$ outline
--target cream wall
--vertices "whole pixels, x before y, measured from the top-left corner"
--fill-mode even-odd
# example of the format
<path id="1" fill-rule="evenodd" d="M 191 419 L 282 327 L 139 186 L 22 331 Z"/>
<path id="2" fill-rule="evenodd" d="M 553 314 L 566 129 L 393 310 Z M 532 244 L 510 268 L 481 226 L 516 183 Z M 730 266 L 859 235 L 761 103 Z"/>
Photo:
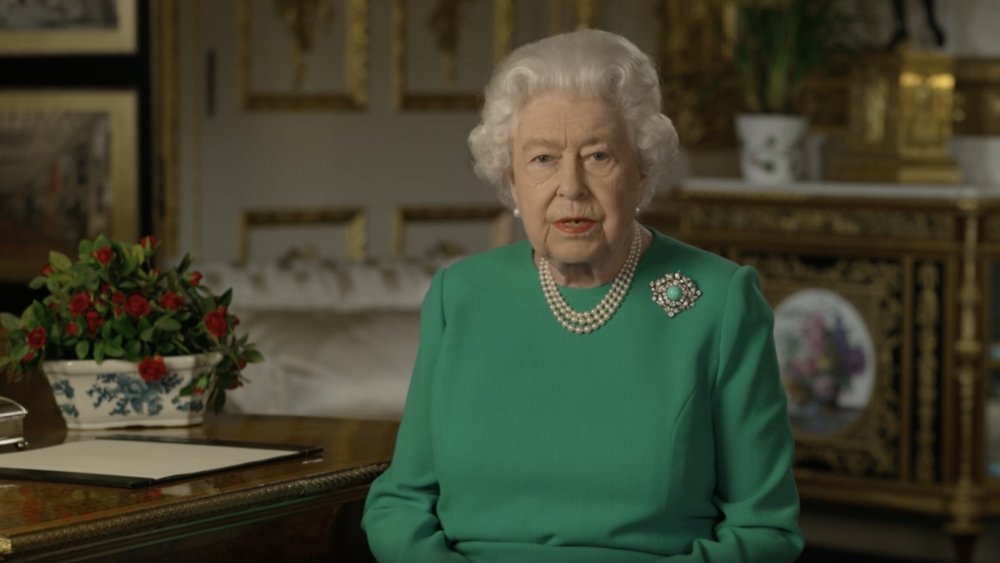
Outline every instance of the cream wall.
<path id="1" fill-rule="evenodd" d="M 370 0 L 369 105 L 361 112 L 307 111 L 303 112 L 245 111 L 239 105 L 238 0 L 182 0 L 181 50 L 181 135 L 179 247 L 208 260 L 231 260 L 237 255 L 239 214 L 243 207 L 364 207 L 369 218 L 368 239 L 370 256 L 388 256 L 391 252 L 391 213 L 397 205 L 495 204 L 494 194 L 474 177 L 467 163 L 466 135 L 478 119 L 473 111 L 399 112 L 391 106 L 390 0 Z M 1000 20 L 997 0 L 961 0 L 938 3 L 939 18 L 949 37 L 948 50 L 967 55 L 1000 55 L 1000 42 L 992 38 Z M 601 3 L 600 24 L 626 34 L 646 50 L 654 49 L 656 28 L 651 26 L 652 0 L 630 0 L 626 2 Z M 956 139 L 955 148 L 967 182 L 979 185 L 1000 185 L 1000 143 L 994 139 Z M 734 150 L 685 155 L 683 171 L 700 175 L 737 174 Z M 528 3 L 518 1 L 515 43 L 524 42 L 526 29 L 537 34 L 540 0 Z M 205 115 L 206 56 L 209 52 L 215 56 L 215 114 Z M 858 4 L 868 17 L 886 17 L 888 1 Z M 482 84 L 492 62 L 486 59 L 478 66 L 481 76 L 459 73 L 464 84 Z M 911 30 L 918 41 L 923 33 L 918 2 L 911 0 Z M 469 22 L 466 34 L 480 41 L 489 34 L 489 22 Z M 343 3 L 336 0 L 337 17 L 343 17 Z M 430 5 L 431 0 L 411 0 L 411 5 Z M 324 237 L 341 244 L 333 235 Z"/>
<path id="2" fill-rule="evenodd" d="M 228 260 L 236 256 L 239 210 L 243 207 L 363 206 L 369 214 L 370 254 L 383 257 L 390 253 L 390 216 L 394 206 L 406 204 L 496 204 L 492 191 L 479 183 L 467 165 L 466 136 L 477 120 L 472 112 L 399 113 L 392 109 L 389 66 L 389 3 L 382 0 L 371 1 L 371 37 L 369 103 L 366 112 L 244 112 L 240 107 L 239 93 L 237 9 L 235 0 L 204 2 L 183 1 L 182 78 L 180 248 L 188 248 L 209 260 Z M 202 55 L 197 54 L 197 35 L 201 35 L 200 53 L 216 53 L 216 111 L 213 117 L 204 116 Z"/>

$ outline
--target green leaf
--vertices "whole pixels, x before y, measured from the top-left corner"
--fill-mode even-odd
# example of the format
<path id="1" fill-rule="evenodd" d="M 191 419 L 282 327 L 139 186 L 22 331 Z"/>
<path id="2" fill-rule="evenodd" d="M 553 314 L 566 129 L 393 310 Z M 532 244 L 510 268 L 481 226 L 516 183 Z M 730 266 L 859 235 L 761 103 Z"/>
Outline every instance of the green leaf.
<path id="1" fill-rule="evenodd" d="M 49 251 L 49 259 L 52 269 L 57 272 L 69 270 L 72 266 L 72 262 L 66 255 L 56 251 Z"/>
<path id="2" fill-rule="evenodd" d="M 21 329 L 23 325 L 18 317 L 12 314 L 3 311 L 0 315 L 0 326 L 1 326 L 8 331 L 13 331 Z"/>
<path id="3" fill-rule="evenodd" d="M 225 291 L 219 300 L 219 304 L 227 307 L 230 305 L 232 297 L 232 289 L 230 288 Z"/>
<path id="4" fill-rule="evenodd" d="M 185 254 L 180 263 L 176 266 L 175 270 L 179 276 L 184 274 L 190 266 L 192 260 L 189 254 Z"/>
<path id="5" fill-rule="evenodd" d="M 115 338 L 107 341 L 106 340 L 104 349 L 107 356 L 115 358 L 119 358 L 125 355 L 125 350 L 122 348 L 120 336 Z"/>
<path id="6" fill-rule="evenodd" d="M 76 344 L 75 348 L 75 352 L 78 359 L 86 359 L 90 349 L 90 343 L 85 340 L 81 340 Z"/>
<path id="7" fill-rule="evenodd" d="M 247 349 L 243 351 L 242 356 L 243 359 L 250 363 L 256 363 L 263 362 L 265 359 L 261 353 L 255 349 Z"/>
<path id="8" fill-rule="evenodd" d="M 181 324 L 170 316 L 165 316 L 158 318 L 154 325 L 155 328 L 167 332 L 176 332 L 183 328 Z"/>
<path id="9" fill-rule="evenodd" d="M 94 350 L 94 359 L 97 363 L 101 363 L 105 359 L 105 355 L 104 342 L 99 340 L 95 345 Z"/>
<path id="10" fill-rule="evenodd" d="M 139 356 L 141 353 L 142 346 L 140 341 L 136 340 L 129 340 L 125 345 L 125 351 L 127 356 Z"/>
<path id="11" fill-rule="evenodd" d="M 154 334 L 154 328 L 150 327 L 142 331 L 139 336 L 141 341 L 146 342 L 152 342 Z"/>
<path id="12" fill-rule="evenodd" d="M 132 322 L 127 318 L 123 317 L 112 320 L 113 331 L 128 339 L 132 339 L 136 336 L 137 332 L 136 328 Z"/>
<path id="13" fill-rule="evenodd" d="M 87 240 L 81 240 L 78 246 L 78 258 L 83 259 L 90 256 L 93 250 L 93 245 L 91 241 Z"/>
<path id="14" fill-rule="evenodd" d="M 14 345 L 13 345 L 9 354 L 14 360 L 19 362 L 28 352 L 28 348 L 26 344 L 22 341 Z"/>

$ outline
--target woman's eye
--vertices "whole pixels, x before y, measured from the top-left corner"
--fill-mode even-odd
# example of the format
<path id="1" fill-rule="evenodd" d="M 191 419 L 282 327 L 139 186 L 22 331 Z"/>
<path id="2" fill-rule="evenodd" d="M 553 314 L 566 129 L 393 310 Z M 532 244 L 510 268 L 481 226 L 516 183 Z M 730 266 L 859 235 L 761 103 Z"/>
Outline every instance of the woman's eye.
<path id="1" fill-rule="evenodd" d="M 610 159 L 610 155 L 606 152 L 601 151 L 597 151 L 589 155 L 591 159 L 598 162 L 602 162 Z"/>
<path id="2" fill-rule="evenodd" d="M 550 155 L 546 154 L 535 156 L 535 157 L 531 159 L 531 162 L 535 162 L 543 164 L 551 162 L 554 158 Z"/>

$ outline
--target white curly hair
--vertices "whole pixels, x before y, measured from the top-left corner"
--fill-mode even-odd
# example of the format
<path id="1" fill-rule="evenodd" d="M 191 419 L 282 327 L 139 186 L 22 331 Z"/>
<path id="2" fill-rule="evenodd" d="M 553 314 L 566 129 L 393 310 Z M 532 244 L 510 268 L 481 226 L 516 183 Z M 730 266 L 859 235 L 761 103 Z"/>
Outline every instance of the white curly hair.
<path id="1" fill-rule="evenodd" d="M 598 30 L 580 30 L 549 37 L 517 48 L 497 66 L 485 91 L 485 100 L 480 123 L 470 133 L 468 140 L 476 175 L 495 188 L 501 201 L 510 208 L 514 206 L 509 179 L 513 139 L 521 110 L 532 99 L 543 94 L 554 92 L 582 98 L 599 97 L 616 106 L 624 118 L 632 145 L 638 156 L 645 190 L 640 201 L 640 207 L 647 206 L 655 193 L 668 182 L 668 174 L 675 166 L 678 143 L 677 133 L 670 119 L 661 112 L 662 98 L 657 71 L 650 57 L 625 38 L 609 32 Z"/>

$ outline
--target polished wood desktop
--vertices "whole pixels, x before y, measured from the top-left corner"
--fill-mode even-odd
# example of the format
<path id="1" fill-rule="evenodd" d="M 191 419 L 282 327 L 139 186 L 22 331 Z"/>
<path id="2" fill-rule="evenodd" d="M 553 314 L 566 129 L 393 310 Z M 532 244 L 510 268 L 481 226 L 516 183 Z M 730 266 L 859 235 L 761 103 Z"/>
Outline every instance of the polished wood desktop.
<path id="1" fill-rule="evenodd" d="M 323 446 L 323 453 L 144 488 L 126 489 L 37 481 L 0 479 L 0 561 L 210 561 L 217 563 L 228 561 L 373 561 L 358 523 L 369 482 L 384 470 L 391 455 L 398 424 L 390 422 L 275 416 L 223 415 L 209 417 L 203 425 L 189 428 L 126 430 L 151 435 Z M 67 430 L 57 418 L 31 419 L 30 414 L 26 430 L 31 449 L 116 432 Z"/>

